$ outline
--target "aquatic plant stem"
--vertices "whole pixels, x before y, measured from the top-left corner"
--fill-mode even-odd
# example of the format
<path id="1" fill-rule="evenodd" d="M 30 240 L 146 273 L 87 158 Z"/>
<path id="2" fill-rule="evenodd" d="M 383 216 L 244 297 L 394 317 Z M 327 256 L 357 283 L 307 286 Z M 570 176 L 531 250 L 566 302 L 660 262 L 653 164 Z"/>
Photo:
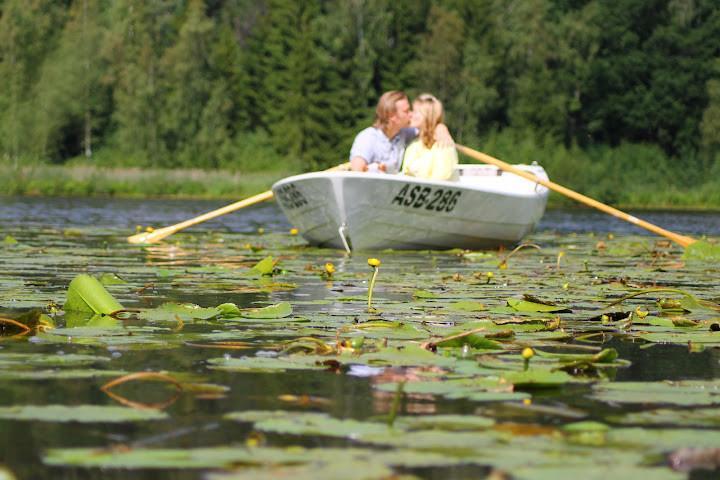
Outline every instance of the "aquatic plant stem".
<path id="1" fill-rule="evenodd" d="M 163 409 L 175 402 L 183 391 L 182 385 L 171 376 L 155 372 L 135 372 L 117 378 L 101 386 L 99 389 L 113 399 L 124 405 L 134 408 L 141 409 Z M 176 391 L 175 395 L 165 402 L 157 403 L 147 403 L 130 400 L 123 396 L 111 391 L 112 388 L 124 383 L 135 380 L 150 381 L 157 381 L 169 383 L 175 387 Z"/>
<path id="2" fill-rule="evenodd" d="M 393 400 L 390 411 L 388 415 L 388 427 L 392 428 L 398 412 L 399 411 L 404 389 L 405 381 L 398 382 L 398 385 Z"/>
<path id="3" fill-rule="evenodd" d="M 14 320 L 2 317 L 1 319 L 0 317 L 0 324 L 6 324 L 15 326 L 21 329 L 20 333 L 12 336 L 21 336 L 26 334 L 30 332 L 32 330 L 26 325 L 21 323 Z"/>
<path id="4" fill-rule="evenodd" d="M 378 274 L 379 268 L 380 267 L 374 266 L 373 269 L 374 270 L 371 279 L 368 291 L 368 311 L 372 311 L 372 299 L 373 291 L 376 279 Z"/>

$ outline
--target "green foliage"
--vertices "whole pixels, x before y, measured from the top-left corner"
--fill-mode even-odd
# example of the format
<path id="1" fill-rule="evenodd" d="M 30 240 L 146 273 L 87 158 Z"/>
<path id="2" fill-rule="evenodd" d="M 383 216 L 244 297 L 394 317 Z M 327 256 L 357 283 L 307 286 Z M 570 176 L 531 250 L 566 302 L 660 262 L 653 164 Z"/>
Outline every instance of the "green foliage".
<path id="1" fill-rule="evenodd" d="M 221 168 L 236 171 L 319 169 L 345 160 L 354 134 L 371 122 L 375 101 L 384 90 L 431 91 L 445 102 L 448 127 L 460 142 L 501 146 L 488 152 L 512 161 L 532 158 L 547 166 L 553 178 L 604 200 L 629 204 L 702 205 L 720 201 L 710 172 L 719 168 L 720 10 L 714 1 L 637 0 L 566 2 L 539 0 L 509 4 L 502 0 L 456 0 L 440 3 L 427 0 L 309 1 L 276 0 L 223 2 L 162 0 L 154 2 L 83 0 L 57 3 L 4 1 L 0 9 L 0 110 L 0 162 L 17 166 L 35 162 L 64 164 L 78 156 L 100 165 L 175 168 Z"/>

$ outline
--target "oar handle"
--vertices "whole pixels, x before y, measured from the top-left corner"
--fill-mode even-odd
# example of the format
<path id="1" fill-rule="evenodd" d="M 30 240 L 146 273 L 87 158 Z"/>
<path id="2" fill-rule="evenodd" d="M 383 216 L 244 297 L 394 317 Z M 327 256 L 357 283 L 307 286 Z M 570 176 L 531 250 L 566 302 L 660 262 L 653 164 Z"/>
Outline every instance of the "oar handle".
<path id="1" fill-rule="evenodd" d="M 273 198 L 273 192 L 269 190 L 218 209 L 179 223 L 174 225 L 162 228 L 149 232 L 138 233 L 127 238 L 127 242 L 136 244 L 151 243 L 155 243 L 179 231 L 192 226 L 235 211 Z M 347 162 L 325 170 L 327 171 L 348 170 L 350 164 Z"/>
<path id="2" fill-rule="evenodd" d="M 550 189 L 584 204 L 597 209 L 669 239 L 684 247 L 696 242 L 697 240 L 691 237 L 678 234 L 667 230 L 621 211 L 617 209 L 555 183 L 548 180 L 542 179 L 531 173 L 517 168 L 500 160 L 462 145 L 456 144 L 457 150 L 466 155 L 482 162 L 494 165 L 503 170 L 514 174 L 544 186 Z"/>
<path id="3" fill-rule="evenodd" d="M 272 191 L 266 191 L 261 193 L 218 209 L 187 220 L 174 225 L 158 229 L 151 232 L 145 232 L 134 235 L 127 238 L 129 243 L 156 243 L 173 234 L 197 224 L 210 220 L 222 215 L 230 213 L 245 207 L 271 199 L 273 195 Z"/>

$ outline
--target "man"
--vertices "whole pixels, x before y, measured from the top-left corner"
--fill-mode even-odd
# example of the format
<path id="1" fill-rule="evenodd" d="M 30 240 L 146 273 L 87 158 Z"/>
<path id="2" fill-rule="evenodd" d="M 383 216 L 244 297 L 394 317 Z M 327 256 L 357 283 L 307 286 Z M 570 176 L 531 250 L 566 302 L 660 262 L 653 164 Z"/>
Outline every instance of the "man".
<path id="1" fill-rule="evenodd" d="M 405 148 L 418 134 L 417 128 L 409 128 L 411 116 L 410 104 L 407 95 L 401 91 L 388 91 L 381 96 L 377 104 L 374 124 L 360 132 L 356 137 L 351 148 L 350 157 L 351 170 L 376 172 L 397 173 L 401 164 Z M 444 145 L 453 146 L 453 140 L 444 124 L 439 124 L 435 132 L 438 142 Z"/>

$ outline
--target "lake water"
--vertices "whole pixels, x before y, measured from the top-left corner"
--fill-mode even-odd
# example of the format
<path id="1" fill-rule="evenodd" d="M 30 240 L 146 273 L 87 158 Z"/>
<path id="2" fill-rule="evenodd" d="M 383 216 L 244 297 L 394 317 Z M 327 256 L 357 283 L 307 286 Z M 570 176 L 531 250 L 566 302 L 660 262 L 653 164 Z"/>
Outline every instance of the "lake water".
<path id="1" fill-rule="evenodd" d="M 216 201 L 1 198 L 0 217 L 0 333 L 0 477 L 98 479 L 116 478 L 225 480 L 253 478 L 387 479 L 392 473 L 404 479 L 538 479 L 615 478 L 718 479 L 720 436 L 720 294 L 717 264 L 683 261 L 682 252 L 617 219 L 586 210 L 550 210 L 529 240 L 541 247 L 508 252 L 373 252 L 381 261 L 371 311 L 366 302 L 371 271 L 365 254 L 348 257 L 342 251 L 310 248 L 288 233 L 290 226 L 273 203 L 225 216 L 154 246 L 131 246 L 124 240 L 139 225 L 167 226 L 225 205 Z M 106 289 L 130 312 L 120 318 L 62 311 L 70 282 L 82 272 L 107 279 Z M 720 236 L 720 213 L 634 212 L 641 218 L 682 234 Z M 56 327 L 22 332 L 17 325 L 31 311 L 47 313 Z M 105 391 L 101 387 L 110 380 L 141 371 L 163 375 L 152 382 L 132 381 Z M 251 267 L 271 255 L 278 262 L 271 275 L 261 275 Z M 527 346 L 537 351 L 525 370 L 520 352 Z M 226 315 L 215 307 L 229 302 L 239 307 Z M 278 314 L 272 305 L 291 306 L 292 314 Z M 662 307 L 664 299 L 681 301 L 674 309 Z M 329 277 L 322 273 L 328 262 L 337 270 Z M 627 294 L 656 290 L 621 301 Z M 167 306 L 169 302 L 203 307 Z"/>
<path id="2" fill-rule="evenodd" d="M 76 226 L 96 226 L 106 228 L 133 228 L 137 225 L 152 225 L 156 227 L 171 225 L 216 209 L 231 202 L 187 200 L 52 198 L 7 198 L 0 198 L 0 225 L 30 227 L 37 226 L 62 228 Z M 598 211 L 587 209 L 547 210 L 537 230 L 563 233 L 612 232 L 623 234 L 650 234 L 642 229 Z M 234 232 L 253 232 L 260 226 L 275 231 L 286 231 L 290 226 L 274 202 L 268 202 L 212 220 L 197 228 Z M 671 231 L 692 235 L 720 235 L 720 212 L 646 211 L 637 212 L 627 211 L 631 214 Z"/>

